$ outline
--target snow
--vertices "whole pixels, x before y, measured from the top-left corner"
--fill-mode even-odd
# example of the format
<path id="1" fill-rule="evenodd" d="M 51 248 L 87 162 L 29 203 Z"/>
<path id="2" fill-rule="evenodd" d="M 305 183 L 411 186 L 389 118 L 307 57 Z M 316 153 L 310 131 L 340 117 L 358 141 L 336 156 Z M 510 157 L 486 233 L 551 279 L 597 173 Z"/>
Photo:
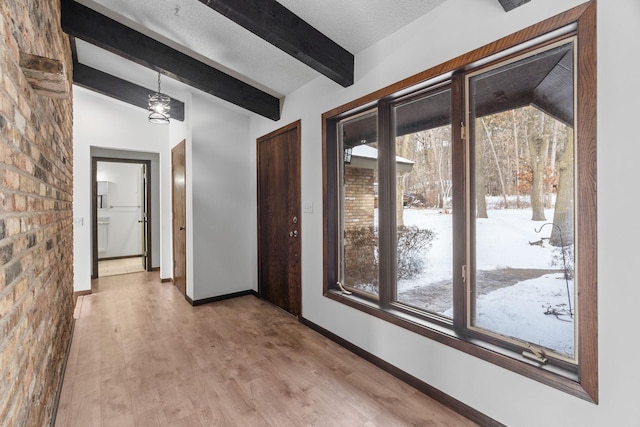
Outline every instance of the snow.
<path id="1" fill-rule="evenodd" d="M 488 211 L 488 218 L 476 220 L 476 270 L 478 274 L 502 270 L 519 279 L 508 283 L 495 283 L 483 289 L 479 279 L 474 326 L 496 333 L 532 343 L 571 357 L 574 352 L 574 320 L 569 314 L 569 303 L 574 307 L 573 280 L 565 280 L 562 266 L 552 266 L 552 259 L 560 253 L 545 240 L 542 245 L 532 245 L 543 237 L 548 238 L 552 230 L 550 225 L 543 227 L 540 233 L 535 232 L 548 221 L 531 221 L 531 209 L 496 209 Z M 451 301 L 452 253 L 452 215 L 435 209 L 410 209 L 404 209 L 404 222 L 406 226 L 412 225 L 433 230 L 437 235 L 431 246 L 424 254 L 427 260 L 423 273 L 411 280 L 398 280 L 398 299 L 405 303 L 437 312 L 447 317 L 452 317 Z M 428 300 L 434 294 L 442 300 L 431 306 Z M 553 217 L 553 210 L 546 210 L 546 218 L 550 221 Z M 570 300 L 566 297 L 568 288 Z"/>
<path id="2" fill-rule="evenodd" d="M 377 160 L 378 156 L 378 152 L 377 148 L 367 145 L 359 145 L 352 148 L 352 157 L 358 157 Z M 415 163 L 410 160 L 400 156 L 396 156 L 396 162 L 408 164 L 412 165 Z"/>
<path id="3" fill-rule="evenodd" d="M 527 341 L 542 347 L 553 349 L 562 354 L 573 356 L 574 326 L 573 318 L 565 314 L 555 315 L 545 313 L 554 309 L 559 313 L 568 313 L 568 303 L 566 285 L 563 273 L 544 275 L 538 278 L 520 282 L 512 286 L 496 290 L 479 298 L 477 302 L 477 312 L 475 326 L 507 336 Z M 569 280 L 569 285 L 572 307 L 573 305 L 573 282 Z"/>

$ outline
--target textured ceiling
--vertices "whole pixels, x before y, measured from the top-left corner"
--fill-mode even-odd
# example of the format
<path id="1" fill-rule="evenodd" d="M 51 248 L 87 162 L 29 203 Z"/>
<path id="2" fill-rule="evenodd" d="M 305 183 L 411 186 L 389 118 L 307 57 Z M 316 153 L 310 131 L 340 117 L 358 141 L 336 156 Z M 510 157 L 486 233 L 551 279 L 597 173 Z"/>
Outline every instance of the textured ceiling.
<path id="1" fill-rule="evenodd" d="M 196 0 L 76 0 L 80 3 L 180 51 L 277 97 L 283 97 L 321 74 L 295 59 Z M 280 3 L 351 53 L 356 54 L 435 8 L 447 0 L 404 0 L 400 2 L 388 0 L 279 0 Z M 82 63 L 146 87 L 153 87 L 156 83 L 156 74 L 152 71 L 77 39 L 78 60 Z M 180 83 L 163 78 L 163 90 L 175 97 L 180 98 L 181 93 L 197 91 Z"/>

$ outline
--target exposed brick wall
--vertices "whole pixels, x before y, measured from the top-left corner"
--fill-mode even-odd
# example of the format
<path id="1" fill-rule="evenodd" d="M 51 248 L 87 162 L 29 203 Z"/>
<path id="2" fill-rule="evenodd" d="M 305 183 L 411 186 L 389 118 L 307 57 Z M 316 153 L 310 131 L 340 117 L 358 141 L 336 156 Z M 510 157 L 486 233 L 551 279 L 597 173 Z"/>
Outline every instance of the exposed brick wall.
<path id="1" fill-rule="evenodd" d="M 71 95 L 66 99 L 51 99 L 34 93 L 19 66 L 20 52 L 61 60 L 68 74 L 71 69 L 71 54 L 67 37 L 61 31 L 59 21 L 59 0 L 1 0 L 0 5 L 0 354 L 0 426 L 44 426 L 51 421 L 65 353 L 70 337 L 72 322 L 73 260 L 72 199 L 72 107 Z"/>
<path id="2" fill-rule="evenodd" d="M 345 228 L 347 231 L 357 229 L 364 227 L 369 227 L 374 225 L 374 209 L 375 205 L 374 188 L 374 173 L 373 169 L 350 167 L 344 167 L 345 180 L 344 191 Z"/>
<path id="3" fill-rule="evenodd" d="M 351 167 L 351 165 L 344 168 L 345 180 L 344 192 L 345 202 L 345 230 L 352 230 L 359 229 L 363 227 L 369 227 L 374 225 L 374 208 L 377 207 L 376 200 L 374 193 L 374 173 L 373 169 Z M 396 226 L 404 226 L 403 215 L 403 199 L 404 189 L 402 176 L 398 175 L 396 182 Z"/>

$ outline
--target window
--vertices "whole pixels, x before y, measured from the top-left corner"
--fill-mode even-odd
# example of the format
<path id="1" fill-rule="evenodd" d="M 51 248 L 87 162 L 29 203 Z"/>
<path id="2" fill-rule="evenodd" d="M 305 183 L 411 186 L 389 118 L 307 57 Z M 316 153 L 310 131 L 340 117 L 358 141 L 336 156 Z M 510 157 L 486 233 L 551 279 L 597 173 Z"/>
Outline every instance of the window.
<path id="1" fill-rule="evenodd" d="M 470 237 L 469 276 L 470 287 L 468 303 L 470 314 L 467 327 L 477 332 L 497 335 L 503 339 L 539 348 L 526 352 L 525 356 L 540 360 L 548 353 L 575 362 L 574 333 L 576 319 L 574 267 L 575 262 L 574 227 L 575 170 L 574 141 L 574 76 L 575 38 L 569 38 L 558 43 L 468 74 L 465 81 L 469 130 L 469 208 Z"/>
<path id="2" fill-rule="evenodd" d="M 325 296 L 339 301 L 588 400 L 597 401 L 595 292 L 595 105 L 595 64 L 590 62 L 594 50 L 593 30 L 588 24 L 592 8 L 583 5 L 560 16 L 560 28 L 548 21 L 537 25 L 536 37 L 519 33 L 438 67 L 442 74 L 424 73 L 406 80 L 406 87 L 395 86 L 325 114 L 325 265 Z M 496 50 L 507 43 L 513 46 L 507 52 Z"/>
<path id="3" fill-rule="evenodd" d="M 342 284 L 356 292 L 375 298 L 378 294 L 379 268 L 378 264 L 379 254 L 378 244 L 377 189 L 378 154 L 377 145 L 377 111 L 369 111 L 340 122 L 339 129 L 342 143 L 343 167 L 339 169 L 343 184 L 340 188 L 341 192 L 341 228 L 345 232 L 342 246 L 341 267 Z"/>
<path id="4" fill-rule="evenodd" d="M 430 313 L 452 318 L 452 313 L 447 313 L 453 302 L 452 197 L 452 145 L 451 122 L 451 89 L 447 87 L 394 103 L 391 109 L 396 158 L 394 183 L 396 195 L 395 202 L 396 258 L 395 267 L 395 291 L 392 296 L 393 301 Z"/>

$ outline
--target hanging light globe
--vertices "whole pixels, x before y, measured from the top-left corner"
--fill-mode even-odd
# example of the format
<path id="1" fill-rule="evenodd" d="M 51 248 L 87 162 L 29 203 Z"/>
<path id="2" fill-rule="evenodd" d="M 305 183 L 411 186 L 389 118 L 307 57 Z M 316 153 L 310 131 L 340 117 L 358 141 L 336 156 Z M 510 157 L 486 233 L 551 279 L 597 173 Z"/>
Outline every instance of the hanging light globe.
<path id="1" fill-rule="evenodd" d="M 150 123 L 157 124 L 168 124 L 170 116 L 169 112 L 170 110 L 170 98 L 168 95 L 161 93 L 160 73 L 158 73 L 158 91 L 148 95 L 148 108 L 149 114 L 148 119 Z"/>

